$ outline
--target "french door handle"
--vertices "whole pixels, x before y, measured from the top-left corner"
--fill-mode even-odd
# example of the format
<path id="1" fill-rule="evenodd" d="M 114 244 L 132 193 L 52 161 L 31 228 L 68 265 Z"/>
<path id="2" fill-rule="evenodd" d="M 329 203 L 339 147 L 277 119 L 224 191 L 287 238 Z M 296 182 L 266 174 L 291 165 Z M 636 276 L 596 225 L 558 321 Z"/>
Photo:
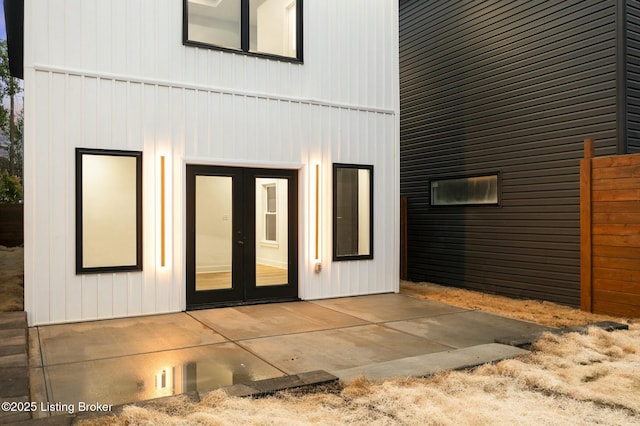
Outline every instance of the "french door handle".
<path id="1" fill-rule="evenodd" d="M 239 240 L 238 239 L 237 244 L 242 245 L 244 245 L 244 241 L 243 240 Z"/>

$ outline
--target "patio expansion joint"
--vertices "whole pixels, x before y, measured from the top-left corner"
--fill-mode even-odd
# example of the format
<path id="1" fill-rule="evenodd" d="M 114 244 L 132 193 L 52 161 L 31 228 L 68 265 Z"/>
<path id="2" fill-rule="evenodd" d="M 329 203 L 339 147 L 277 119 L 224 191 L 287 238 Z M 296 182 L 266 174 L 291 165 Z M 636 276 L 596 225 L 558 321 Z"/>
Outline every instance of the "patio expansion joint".
<path id="1" fill-rule="evenodd" d="M 187 312 L 188 315 L 208 328 L 219 334 L 231 342 L 238 343 L 246 341 L 285 336 L 290 336 L 327 331 L 360 327 L 370 325 L 377 325 L 388 322 L 395 322 L 393 321 L 384 321 L 376 322 L 357 317 L 328 307 L 320 306 L 335 313 L 348 316 L 356 320 L 365 322 L 361 324 L 346 325 L 340 326 L 340 325 L 311 330 L 286 333 L 264 335 L 235 339 L 229 337 L 222 332 L 192 316 Z M 412 318 L 408 319 L 415 319 L 422 318 L 422 316 Z M 398 320 L 399 321 L 403 321 L 406 319 Z"/>
<path id="2" fill-rule="evenodd" d="M 50 383 L 46 380 L 46 376 L 44 373 L 45 366 L 44 361 L 44 356 L 42 348 L 42 342 L 40 330 L 40 327 L 36 326 L 35 329 L 36 329 L 38 345 L 39 347 L 40 367 L 33 367 L 36 368 L 42 368 L 42 374 L 44 382 L 44 386 L 43 386 L 45 394 L 46 401 L 48 404 L 51 400 L 50 387 Z"/>
<path id="3" fill-rule="evenodd" d="M 232 343 L 237 343 L 231 340 L 227 340 L 222 342 L 198 344 L 199 345 L 189 345 L 181 347 L 175 347 L 144 352 L 138 352 L 130 354 L 117 355 L 98 358 L 85 359 L 73 361 L 45 364 L 43 363 L 42 367 L 53 367 L 77 364 L 79 363 L 119 359 L 134 356 L 156 354 L 164 352 L 168 352 L 210 346 L 214 346 Z"/>
<path id="4" fill-rule="evenodd" d="M 340 314 L 349 316 L 358 320 L 364 321 L 370 324 L 378 324 L 394 322 L 405 321 L 413 320 L 423 318 L 433 318 L 448 315 L 452 315 L 467 312 L 479 311 L 479 309 L 471 309 L 450 305 L 455 308 L 461 310 L 454 312 L 446 312 L 434 314 L 409 316 L 405 318 L 400 319 L 384 320 L 374 321 L 365 319 L 357 316 L 353 314 L 347 313 L 332 307 L 326 306 L 319 303 L 313 303 L 316 301 L 309 301 L 309 302 L 321 307 L 332 311 Z M 420 299 L 413 299 L 416 300 L 422 300 Z M 343 328 L 341 327 L 335 327 L 338 328 Z"/>
<path id="5" fill-rule="evenodd" d="M 366 323 L 362 324 L 347 325 L 343 326 L 328 327 L 324 328 L 305 331 L 299 331 L 288 333 L 284 333 L 269 335 L 261 335 L 261 336 L 245 338 L 234 340 L 234 342 L 238 343 L 246 341 L 277 337 L 292 336 L 304 334 L 315 333 L 344 329 L 347 329 L 372 325 L 376 325 L 378 324 L 367 321 Z"/>
<path id="6" fill-rule="evenodd" d="M 191 315 L 190 311 L 185 311 L 184 313 L 189 317 L 191 318 L 206 328 L 218 334 L 228 341 L 231 342 L 235 342 L 235 340 L 227 336 L 222 332 L 218 330 L 196 317 L 195 316 Z"/>
<path id="7" fill-rule="evenodd" d="M 450 350 L 460 349 L 460 347 L 452 346 L 448 344 L 443 343 L 436 340 L 429 339 L 425 337 L 410 333 L 404 330 L 397 329 L 392 327 L 388 326 L 388 324 L 398 322 L 402 322 L 406 320 L 399 320 L 397 321 L 390 321 L 382 323 L 377 323 L 376 325 L 380 326 L 386 329 L 394 332 L 398 332 L 404 334 L 408 336 L 420 338 L 432 343 L 435 343 L 446 347 Z M 418 318 L 423 318 L 422 316 Z"/>

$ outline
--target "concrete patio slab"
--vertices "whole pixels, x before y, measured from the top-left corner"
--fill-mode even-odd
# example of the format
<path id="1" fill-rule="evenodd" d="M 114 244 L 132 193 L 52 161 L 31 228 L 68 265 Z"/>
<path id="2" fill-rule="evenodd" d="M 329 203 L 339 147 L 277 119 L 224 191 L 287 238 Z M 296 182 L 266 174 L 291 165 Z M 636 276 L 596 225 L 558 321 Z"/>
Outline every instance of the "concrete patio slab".
<path id="1" fill-rule="evenodd" d="M 364 376 L 372 380 L 382 380 L 393 377 L 423 377 L 449 370 L 455 370 L 474 367 L 487 363 L 491 363 L 529 353 L 525 350 L 511 346 L 493 343 L 462 348 L 454 350 L 423 355 L 356 367 L 347 369 L 330 372 L 344 381 L 348 381 L 360 376 Z"/>
<path id="2" fill-rule="evenodd" d="M 422 354 L 449 350 L 452 347 L 447 346 L 378 325 L 369 325 L 297 334 L 270 337 L 241 341 L 240 345 L 256 353 L 273 365 L 289 374 L 295 374 L 316 369 L 330 371 Z"/>
<path id="3" fill-rule="evenodd" d="M 37 327 L 28 331 L 31 401 L 48 405 L 57 403 L 74 404 L 85 402 L 118 405 L 184 393 L 201 393 L 231 385 L 239 393 L 252 381 L 298 375 L 298 379 L 274 380 L 275 384 L 298 383 L 301 374 L 316 370 L 324 370 L 347 378 L 369 373 L 372 377 L 430 374 L 441 369 L 456 368 L 497 359 L 495 354 L 476 344 L 492 342 L 496 337 L 533 332 L 543 328 L 532 324 L 397 294 L 384 294 L 318 301 L 282 303 L 224 308 L 163 315 Z M 35 418 L 57 414 L 47 410 L 33 414 Z M 468 350 L 458 351 L 454 349 L 472 346 Z"/>
<path id="4" fill-rule="evenodd" d="M 39 328 L 40 343 L 44 365 L 49 365 L 82 361 L 153 352 L 200 345 L 219 343 L 227 340 L 220 335 L 184 313 L 171 314 L 80 323 L 45 326 Z"/>
<path id="5" fill-rule="evenodd" d="M 386 323 L 386 326 L 398 330 L 414 335 L 426 338 L 435 342 L 452 347 L 459 348 L 482 344 L 493 343 L 498 339 L 507 336 L 526 334 L 534 332 L 540 332 L 550 329 L 536 324 L 503 317 L 478 311 L 466 311 L 424 318 Z"/>
<path id="6" fill-rule="evenodd" d="M 424 317 L 430 317 L 450 313 L 467 311 L 466 309 L 452 306 L 437 302 L 417 299 L 400 294 L 381 294 L 377 295 L 362 296 L 322 300 L 310 302 L 317 305 L 359 318 L 374 323 L 403 320 Z"/>
<path id="7" fill-rule="evenodd" d="M 188 312 L 191 316 L 197 319 L 227 338 L 234 341 L 271 336 L 339 328 L 367 324 L 366 321 L 307 302 L 293 302 L 291 303 L 279 303 L 250 306 L 244 306 L 194 311 Z"/>

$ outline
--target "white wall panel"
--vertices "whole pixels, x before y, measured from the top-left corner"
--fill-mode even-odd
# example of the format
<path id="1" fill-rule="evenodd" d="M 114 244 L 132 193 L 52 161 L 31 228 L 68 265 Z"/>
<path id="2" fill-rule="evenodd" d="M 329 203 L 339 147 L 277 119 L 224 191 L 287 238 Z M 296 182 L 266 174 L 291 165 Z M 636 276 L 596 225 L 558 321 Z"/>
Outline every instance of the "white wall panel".
<path id="1" fill-rule="evenodd" d="M 66 257 L 68 252 L 66 248 L 67 237 L 71 231 L 65 227 L 67 214 L 66 208 L 67 204 L 65 198 L 57 199 L 57 194 L 67 194 L 68 151 L 66 145 L 65 105 L 66 79 L 61 75 L 51 75 L 50 81 L 51 87 L 50 107 L 52 112 L 50 126 L 50 142 L 51 150 L 48 163 L 49 176 L 48 180 L 50 199 L 49 207 L 46 211 L 50 233 L 49 257 L 50 261 L 49 270 L 49 278 L 51 283 L 50 306 L 52 319 L 60 321 L 66 319 Z M 61 147 L 56 146 L 57 141 L 61 141 Z M 61 283 L 60 287 L 56 288 L 56 283 Z"/>
<path id="2" fill-rule="evenodd" d="M 82 145 L 83 137 L 83 127 L 81 123 L 83 119 L 83 94 L 82 90 L 83 78 L 78 76 L 71 76 L 67 79 L 64 115 L 66 145 L 62 151 L 65 159 L 64 172 L 66 188 L 64 194 L 75 194 L 75 182 L 74 178 L 75 156 L 74 147 Z M 67 196 L 63 201 L 66 206 L 66 210 L 64 219 L 66 231 L 65 239 L 66 271 L 63 279 L 65 280 L 66 314 L 66 321 L 82 320 L 82 278 L 75 275 L 75 230 L 75 196 Z"/>
<path id="3" fill-rule="evenodd" d="M 163 0 L 54 0 L 45 2 L 25 0 L 25 90 L 27 98 L 25 144 L 25 262 L 26 304 L 30 325 L 179 311 L 185 308 L 184 197 L 185 163 L 256 165 L 299 168 L 299 277 L 301 298 L 313 299 L 398 290 L 398 194 L 397 7 L 392 0 L 305 0 L 304 65 L 181 45 L 182 2 Z M 143 150 L 143 272 L 88 275 L 75 275 L 75 147 Z M 374 260 L 332 262 L 332 166 L 333 162 L 374 164 Z M 168 267 L 159 268 L 159 155 L 167 155 L 168 187 Z M 313 273 L 312 234 L 315 225 L 310 208 L 315 187 L 312 174 L 314 164 L 321 163 L 321 274 Z"/>
<path id="4" fill-rule="evenodd" d="M 38 186 L 31 186 L 29 191 L 25 191 L 25 216 L 27 212 L 33 219 L 32 226 L 33 234 L 30 239 L 32 249 L 25 251 L 25 265 L 31 265 L 32 269 L 28 275 L 25 271 L 25 287 L 29 284 L 27 280 L 30 274 L 33 283 L 37 283 L 37 287 L 30 292 L 30 300 L 25 300 L 25 309 L 35 321 L 50 321 L 49 299 L 51 294 L 49 273 L 50 257 L 50 226 L 47 210 L 50 195 L 48 184 L 50 174 L 48 157 L 50 152 L 50 112 L 49 74 L 38 73 L 34 78 L 34 82 L 38 95 L 38 102 L 34 104 L 33 116 L 35 121 L 32 134 L 33 140 L 39 141 L 38 145 L 33 144 L 32 150 L 25 148 L 25 156 L 29 154 L 33 157 L 25 157 L 25 178 L 32 177 L 32 182 L 38 182 Z M 25 179 L 25 186 L 29 186 L 29 182 Z M 34 169 L 27 171 L 30 164 Z M 34 257 L 28 260 L 29 255 Z M 25 114 L 31 110 L 26 109 Z M 30 193 L 32 198 L 27 198 Z"/>

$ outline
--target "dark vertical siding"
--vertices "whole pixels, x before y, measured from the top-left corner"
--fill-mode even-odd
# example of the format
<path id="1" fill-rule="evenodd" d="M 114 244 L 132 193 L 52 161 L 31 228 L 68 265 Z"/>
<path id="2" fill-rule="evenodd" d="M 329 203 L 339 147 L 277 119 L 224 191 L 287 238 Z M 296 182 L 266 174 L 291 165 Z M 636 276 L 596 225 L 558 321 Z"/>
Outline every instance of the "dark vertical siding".
<path id="1" fill-rule="evenodd" d="M 586 136 L 596 138 L 598 155 L 616 154 L 616 2 L 595 0 L 445 1 L 407 0 L 400 3 L 401 177 L 401 193 L 408 198 L 408 278 L 516 296 L 540 298 L 575 305 L 579 304 L 579 160 L 582 156 L 582 141 Z M 429 180 L 450 176 L 484 174 L 499 171 L 502 176 L 502 206 L 434 208 L 429 206 Z"/>
<path id="2" fill-rule="evenodd" d="M 626 0 L 626 68 L 627 90 L 626 96 L 627 106 L 627 152 L 632 153 L 640 153 L 640 2 L 636 1 Z"/>

